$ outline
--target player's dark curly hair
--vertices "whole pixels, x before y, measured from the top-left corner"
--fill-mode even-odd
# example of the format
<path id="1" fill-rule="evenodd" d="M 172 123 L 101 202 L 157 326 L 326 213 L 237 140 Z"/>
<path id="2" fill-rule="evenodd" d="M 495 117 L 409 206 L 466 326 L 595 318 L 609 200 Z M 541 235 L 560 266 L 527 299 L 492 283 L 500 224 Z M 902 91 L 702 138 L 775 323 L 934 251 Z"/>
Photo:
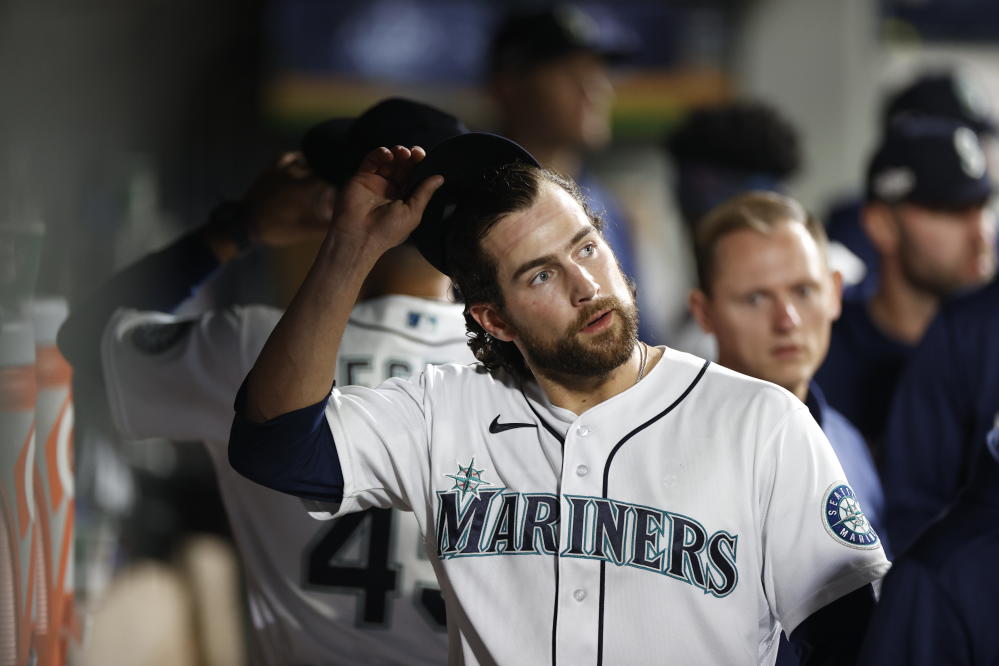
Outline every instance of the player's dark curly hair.
<path id="1" fill-rule="evenodd" d="M 521 380 L 531 376 L 521 353 L 512 342 L 505 342 L 492 337 L 479 324 L 470 313 L 470 305 L 492 303 L 502 308 L 504 303 L 497 279 L 497 266 L 491 257 L 483 250 L 481 241 L 499 220 L 505 216 L 529 208 L 535 201 L 543 183 L 548 182 L 566 191 L 582 206 L 597 229 L 602 230 L 602 219 L 591 211 L 579 187 L 572 181 L 550 170 L 519 163 L 515 163 L 485 174 L 483 187 L 475 189 L 474 195 L 461 203 L 445 242 L 450 274 L 459 297 L 466 304 L 464 312 L 469 346 L 475 356 L 491 373 L 501 367 Z"/>
<path id="2" fill-rule="evenodd" d="M 798 132 L 791 123 L 770 106 L 759 102 L 741 101 L 714 107 L 706 107 L 692 111 L 664 140 L 664 147 L 677 163 L 701 164 L 741 170 L 762 172 L 784 179 L 799 171 L 801 160 Z"/>

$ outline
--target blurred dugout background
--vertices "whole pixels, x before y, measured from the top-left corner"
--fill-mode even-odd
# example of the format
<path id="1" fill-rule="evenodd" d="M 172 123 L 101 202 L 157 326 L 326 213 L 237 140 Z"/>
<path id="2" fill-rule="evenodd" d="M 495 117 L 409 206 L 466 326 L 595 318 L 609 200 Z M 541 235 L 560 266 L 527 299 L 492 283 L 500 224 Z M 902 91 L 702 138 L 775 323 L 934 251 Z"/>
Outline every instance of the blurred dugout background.
<path id="1" fill-rule="evenodd" d="M 202 222 L 216 202 L 241 195 L 254 176 L 282 150 L 295 147 L 303 129 L 329 116 L 353 115 L 388 95 L 404 95 L 455 112 L 473 129 L 497 129 L 489 98 L 482 90 L 489 34 L 502 11 L 516 4 L 466 0 L 88 0 L 0 0 L 0 253 L 4 320 L 14 320 L 31 296 L 77 301 L 114 271 Z M 827 1 L 823 0 L 617 0 L 579 3 L 606 28 L 631 33 L 643 43 L 638 56 L 617 72 L 613 143 L 591 161 L 633 220 L 641 289 L 653 306 L 642 315 L 661 342 L 669 343 L 672 325 L 684 310 L 688 284 L 671 277 L 694 270 L 670 190 L 671 169 L 658 145 L 663 134 L 691 108 L 744 97 L 766 101 L 784 113 L 801 131 L 805 166 L 791 192 L 816 213 L 861 188 L 864 161 L 875 143 L 882 96 L 930 66 L 956 66 L 972 73 L 986 98 L 999 99 L 999 6 L 990 0 Z M 119 446 L 103 424 L 102 396 L 76 394 L 74 574 L 66 585 L 76 596 L 84 628 L 117 571 L 126 563 L 148 560 L 192 562 L 191 548 L 178 557 L 180 535 L 196 532 L 225 536 L 226 525 L 213 490 L 214 481 L 200 446 Z M 307 250 L 253 254 L 217 276 L 205 298 L 226 302 L 286 302 L 309 258 Z M 25 441 L 4 431 L 5 462 Z M 198 549 L 212 562 L 213 547 Z"/>

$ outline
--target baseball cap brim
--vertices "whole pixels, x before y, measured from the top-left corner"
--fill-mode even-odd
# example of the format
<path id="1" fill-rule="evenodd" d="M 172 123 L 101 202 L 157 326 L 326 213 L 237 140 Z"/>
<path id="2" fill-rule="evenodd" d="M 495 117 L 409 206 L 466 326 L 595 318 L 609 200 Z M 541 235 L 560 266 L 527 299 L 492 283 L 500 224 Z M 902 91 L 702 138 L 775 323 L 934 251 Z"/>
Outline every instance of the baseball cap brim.
<path id="1" fill-rule="evenodd" d="M 995 188 L 990 179 L 968 182 L 947 191 L 934 192 L 932 190 L 909 197 L 907 202 L 930 208 L 945 209 L 959 209 L 986 204 L 995 192 Z"/>
<path id="2" fill-rule="evenodd" d="M 453 224 L 460 223 L 462 210 L 469 202 L 474 202 L 477 194 L 485 186 L 487 177 L 501 167 L 519 162 L 533 166 L 540 166 L 537 160 L 525 149 L 516 143 L 498 135 L 486 133 L 469 133 L 445 140 L 430 151 L 425 159 L 415 168 L 410 185 L 410 192 L 428 177 L 442 174 L 445 182 L 434 194 L 425 209 L 420 224 L 412 233 L 409 240 L 433 266 L 445 274 L 449 274 L 446 253 L 447 236 Z"/>

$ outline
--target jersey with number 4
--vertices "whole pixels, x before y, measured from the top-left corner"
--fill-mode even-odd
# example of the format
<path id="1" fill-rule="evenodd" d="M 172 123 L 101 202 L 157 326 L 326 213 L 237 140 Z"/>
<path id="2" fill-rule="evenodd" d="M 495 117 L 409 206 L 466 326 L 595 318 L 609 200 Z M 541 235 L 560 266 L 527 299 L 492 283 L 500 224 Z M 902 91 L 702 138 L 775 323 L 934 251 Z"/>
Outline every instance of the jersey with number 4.
<path id="1" fill-rule="evenodd" d="M 282 312 L 266 306 L 249 306 L 211 313 L 189 320 L 159 313 L 120 310 L 109 323 L 102 342 L 104 373 L 115 424 L 124 436 L 136 439 L 154 437 L 204 441 L 215 464 L 221 492 L 245 572 L 252 629 L 251 658 L 259 664 L 442 664 L 447 656 L 443 603 L 413 515 L 383 509 L 360 513 L 326 524 L 310 519 L 299 500 L 256 484 L 234 472 L 226 459 L 234 396 Z M 337 383 L 375 385 L 392 376 L 408 376 L 429 363 L 474 360 L 467 346 L 461 306 L 402 296 L 387 296 L 360 303 L 353 311 L 343 338 L 336 374 Z"/>
<path id="2" fill-rule="evenodd" d="M 487 374 L 479 365 L 428 367 L 416 381 L 391 380 L 377 389 L 349 387 L 334 389 L 326 413 L 346 480 L 338 514 L 392 504 L 414 511 L 445 592 L 453 664 L 731 664 L 774 663 L 780 628 L 790 633 L 805 618 L 830 602 L 883 576 L 889 565 L 833 451 L 804 404 L 782 389 L 666 348 L 660 362 L 639 383 L 578 415 L 552 405 L 533 382 L 522 388 L 513 379 Z"/>

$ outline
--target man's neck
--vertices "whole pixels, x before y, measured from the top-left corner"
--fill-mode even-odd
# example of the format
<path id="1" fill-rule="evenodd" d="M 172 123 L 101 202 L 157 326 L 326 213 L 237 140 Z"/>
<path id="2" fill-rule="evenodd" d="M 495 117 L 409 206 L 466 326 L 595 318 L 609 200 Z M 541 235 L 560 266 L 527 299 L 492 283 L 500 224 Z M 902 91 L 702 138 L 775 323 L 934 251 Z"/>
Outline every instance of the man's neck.
<path id="1" fill-rule="evenodd" d="M 919 342 L 939 308 L 940 300 L 938 296 L 917 288 L 903 278 L 898 270 L 889 269 L 883 271 L 879 286 L 869 304 L 868 311 L 877 328 L 890 337 L 901 342 L 912 345 Z"/>
<path id="2" fill-rule="evenodd" d="M 382 256 L 368 275 L 362 287 L 358 302 L 387 295 L 405 295 L 430 300 L 447 301 L 451 282 L 449 278 L 437 271 L 419 255 L 416 249 L 408 246 L 399 246 L 388 251 Z"/>
<path id="3" fill-rule="evenodd" d="M 626 390 L 637 383 L 640 377 L 647 375 L 662 357 L 663 349 L 637 343 L 628 360 L 607 374 L 592 378 L 585 378 L 561 376 L 532 369 L 537 382 L 553 405 L 566 409 L 578 415 Z"/>

